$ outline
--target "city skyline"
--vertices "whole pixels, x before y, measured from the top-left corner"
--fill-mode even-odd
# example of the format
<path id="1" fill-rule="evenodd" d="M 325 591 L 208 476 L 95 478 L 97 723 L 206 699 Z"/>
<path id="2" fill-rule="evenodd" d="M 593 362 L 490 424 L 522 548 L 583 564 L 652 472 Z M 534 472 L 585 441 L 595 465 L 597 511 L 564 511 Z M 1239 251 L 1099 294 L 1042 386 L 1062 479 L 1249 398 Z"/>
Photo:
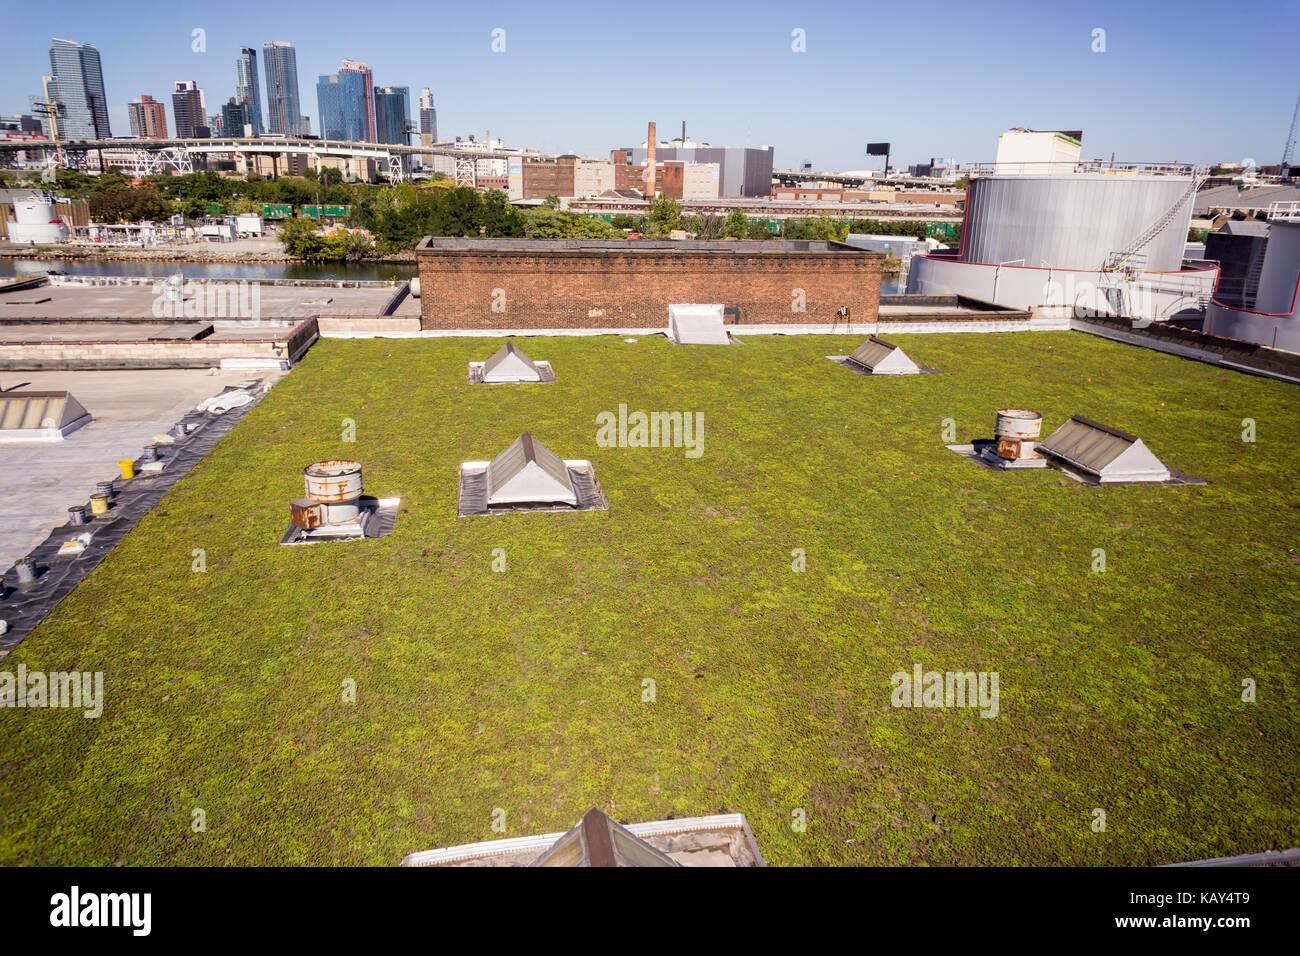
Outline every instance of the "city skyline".
<path id="1" fill-rule="evenodd" d="M 1298 87 L 1285 52 L 1300 13 L 1285 9 L 1262 11 L 1249 28 L 1228 20 L 1213 34 L 1216 62 L 1250 65 L 1249 87 L 1200 64 L 1209 4 L 1191 3 L 1177 13 L 1102 3 L 1086 11 L 1045 11 L 1028 5 L 1005 8 L 996 22 L 959 5 L 935 4 L 918 39 L 901 44 L 907 14 L 828 5 L 789 9 L 758 3 L 748 18 L 692 10 L 690 29 L 669 30 L 657 60 L 643 65 L 628 61 L 630 14 L 601 8 L 557 26 L 538 11 L 512 4 L 457 19 L 420 6 L 403 13 L 402 44 L 394 44 L 391 18 L 362 19 L 342 31 L 331 17 L 306 18 L 237 2 L 201 14 L 159 7 L 150 14 L 151 56 L 137 56 L 138 25 L 91 4 L 69 3 L 66 25 L 22 8 L 10 15 L 14 52 L 0 67 L 0 112 L 26 112 L 29 96 L 39 93 L 51 37 L 68 35 L 101 51 L 110 123 L 125 132 L 129 103 L 145 92 L 161 100 L 179 79 L 195 79 L 216 105 L 236 94 L 236 62 L 241 52 L 279 39 L 292 44 L 298 57 L 299 115 L 310 117 L 317 134 L 322 126 L 310 87 L 348 58 L 369 63 L 376 85 L 431 88 L 440 107 L 442 136 L 488 134 L 547 152 L 602 156 L 655 119 L 667 134 L 685 120 L 691 137 L 718 146 L 775 146 L 778 166 L 789 168 L 808 160 L 822 169 L 878 168 L 882 160 L 863 155 L 867 141 L 891 141 L 897 167 L 948 155 L 962 162 L 989 161 L 999 132 L 1012 127 L 1084 129 L 1084 157 L 1140 161 L 1279 161 Z M 272 90 L 262 89 L 261 120 L 269 132 Z M 684 15 L 689 7 L 670 3 L 664 15 Z M 702 70 L 717 79 L 701 83 Z"/>

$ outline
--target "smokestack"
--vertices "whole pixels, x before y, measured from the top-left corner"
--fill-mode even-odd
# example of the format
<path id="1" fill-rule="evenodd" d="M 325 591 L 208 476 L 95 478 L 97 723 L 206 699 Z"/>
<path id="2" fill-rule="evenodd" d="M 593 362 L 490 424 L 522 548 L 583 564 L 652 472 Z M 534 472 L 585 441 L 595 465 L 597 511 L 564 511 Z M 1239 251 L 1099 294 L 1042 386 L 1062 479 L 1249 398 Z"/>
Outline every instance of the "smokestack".
<path id="1" fill-rule="evenodd" d="M 656 122 L 650 121 L 648 125 L 647 150 L 646 193 L 648 199 L 653 200 L 656 194 Z"/>
<path id="2" fill-rule="evenodd" d="M 682 122 L 681 139 L 684 146 L 686 139 L 686 124 L 684 120 Z"/>

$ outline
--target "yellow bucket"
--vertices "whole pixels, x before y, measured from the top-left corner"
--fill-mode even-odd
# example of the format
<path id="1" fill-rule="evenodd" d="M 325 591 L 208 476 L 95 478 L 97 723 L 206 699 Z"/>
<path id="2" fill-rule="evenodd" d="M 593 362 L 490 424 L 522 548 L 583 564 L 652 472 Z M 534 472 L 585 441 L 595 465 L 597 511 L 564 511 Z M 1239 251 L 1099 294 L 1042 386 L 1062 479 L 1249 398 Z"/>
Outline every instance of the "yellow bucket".
<path id="1" fill-rule="evenodd" d="M 106 514 L 109 508 L 107 494 L 97 493 L 90 496 L 91 511 L 95 515 L 102 515 Z"/>
<path id="2" fill-rule="evenodd" d="M 119 468 L 123 479 L 130 479 L 134 477 L 134 460 L 128 459 L 118 461 Z"/>

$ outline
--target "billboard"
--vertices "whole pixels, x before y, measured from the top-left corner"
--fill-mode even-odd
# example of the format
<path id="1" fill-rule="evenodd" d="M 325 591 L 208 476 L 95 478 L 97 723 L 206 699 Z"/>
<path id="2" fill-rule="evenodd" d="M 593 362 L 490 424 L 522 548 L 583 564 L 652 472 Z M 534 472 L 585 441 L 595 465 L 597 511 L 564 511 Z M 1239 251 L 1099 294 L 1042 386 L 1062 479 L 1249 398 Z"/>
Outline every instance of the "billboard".
<path id="1" fill-rule="evenodd" d="M 891 150 L 891 143 L 869 143 L 867 146 L 867 155 L 875 156 L 888 155 Z"/>

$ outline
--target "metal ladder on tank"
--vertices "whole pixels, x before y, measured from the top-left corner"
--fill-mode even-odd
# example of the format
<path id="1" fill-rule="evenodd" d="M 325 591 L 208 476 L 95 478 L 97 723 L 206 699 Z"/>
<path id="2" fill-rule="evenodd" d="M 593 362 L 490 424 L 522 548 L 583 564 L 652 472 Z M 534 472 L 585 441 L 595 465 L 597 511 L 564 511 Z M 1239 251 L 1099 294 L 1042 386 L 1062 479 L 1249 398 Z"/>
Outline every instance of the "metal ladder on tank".
<path id="1" fill-rule="evenodd" d="M 1241 308 L 1254 309 L 1262 272 L 1267 244 L 1267 238 L 1256 245 L 1250 266 L 1243 280 L 1240 297 Z"/>
<path id="2" fill-rule="evenodd" d="M 1184 204 L 1191 200 L 1207 177 L 1204 170 L 1197 169 L 1191 178 L 1187 187 L 1171 207 L 1132 241 L 1120 250 L 1110 254 L 1102 268 L 1102 272 L 1111 272 L 1132 271 L 1132 262 L 1178 215 Z M 1139 264 L 1136 271 L 1142 271 Z"/>

